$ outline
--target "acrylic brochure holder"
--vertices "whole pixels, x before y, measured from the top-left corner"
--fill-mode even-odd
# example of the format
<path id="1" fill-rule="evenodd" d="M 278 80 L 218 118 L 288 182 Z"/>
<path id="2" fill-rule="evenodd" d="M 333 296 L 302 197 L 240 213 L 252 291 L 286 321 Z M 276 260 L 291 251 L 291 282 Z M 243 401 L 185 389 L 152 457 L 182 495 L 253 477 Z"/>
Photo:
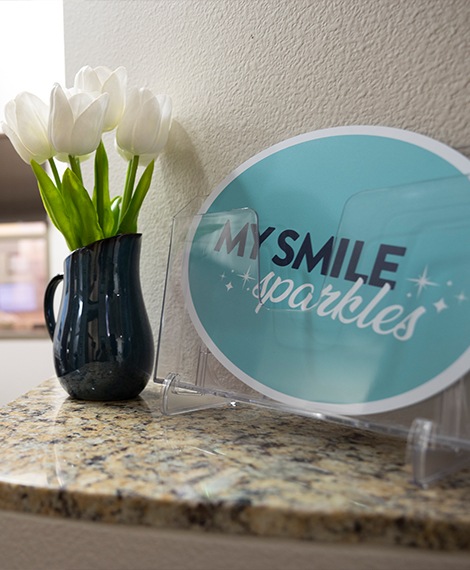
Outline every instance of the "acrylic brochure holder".
<path id="1" fill-rule="evenodd" d="M 196 198 L 174 217 L 154 380 L 162 385 L 162 412 L 172 415 L 220 406 L 235 407 L 238 401 L 402 438 L 407 441 L 407 454 L 415 482 L 425 485 L 470 464 L 470 383 L 467 344 L 470 348 L 470 321 L 462 313 L 470 302 L 470 203 L 469 178 L 464 175 L 403 186 L 359 192 L 346 202 L 335 236 L 325 243 L 335 255 L 314 258 L 322 275 L 316 287 L 305 284 L 294 290 L 288 278 L 280 277 L 274 289 L 274 270 L 279 274 L 280 266 L 272 267 L 275 256 L 265 227 L 255 211 L 247 208 L 219 212 L 203 211 L 204 198 Z M 226 362 L 231 361 L 230 350 L 246 333 L 232 313 L 226 313 L 217 300 L 232 293 L 238 295 L 241 315 L 247 302 L 256 313 L 264 312 L 282 350 L 300 346 L 299 360 L 306 356 L 310 377 L 298 381 L 315 387 L 320 398 L 276 398 L 276 389 L 259 390 L 256 382 L 249 382 Z M 399 402 L 390 409 L 374 407 L 374 391 L 383 386 L 382 377 L 391 373 L 398 383 L 411 374 L 427 373 L 428 363 L 436 353 L 448 358 L 453 378 L 446 383 L 428 382 L 425 393 L 419 385 L 403 395 L 382 400 Z M 321 397 L 325 371 L 334 370 L 344 355 L 350 375 L 373 403 L 362 414 L 360 405 L 330 406 Z M 374 318 L 372 309 L 393 287 L 397 261 L 401 262 L 407 288 L 400 303 L 387 308 Z M 354 270 L 347 308 L 334 314 L 333 301 L 339 273 Z M 188 274 L 201 283 L 201 302 L 211 310 L 211 299 L 214 306 L 210 330 L 198 321 L 196 295 L 188 292 Z M 431 246 L 436 257 L 431 267 L 406 266 L 405 248 L 389 245 L 406 243 L 409 252 Z M 352 255 L 367 254 L 367 248 L 379 252 L 380 266 L 376 264 L 364 275 L 358 266 L 346 268 L 347 247 Z M 261 342 L 248 346 L 249 366 L 258 371 L 272 355 L 272 347 Z M 421 319 L 427 335 L 420 357 L 413 359 L 404 347 Z M 364 281 L 376 286 L 375 295 L 361 315 L 354 317 L 352 312 L 360 302 L 357 292 Z M 376 329 L 376 340 L 362 344 L 360 335 L 348 335 L 351 328 Z M 191 263 L 190 253 L 195 247 L 198 259 L 208 260 L 217 276 L 209 279 L 199 263 Z M 302 283 L 307 283 L 311 269 L 305 256 L 297 265 L 305 274 Z M 361 226 L 368 225 L 368 242 L 361 241 Z M 455 328 L 448 325 L 451 314 L 460 315 Z M 343 329 L 331 327 L 332 319 L 345 321 Z M 282 336 L 286 323 L 293 328 L 286 339 Z M 212 342 L 215 334 L 224 338 L 220 344 Z M 391 324 L 396 315 L 403 315 L 396 325 Z M 364 219 L 366 211 L 376 212 L 374 216 Z M 456 341 L 442 343 L 453 334 Z M 354 243 L 344 236 L 358 236 Z"/>

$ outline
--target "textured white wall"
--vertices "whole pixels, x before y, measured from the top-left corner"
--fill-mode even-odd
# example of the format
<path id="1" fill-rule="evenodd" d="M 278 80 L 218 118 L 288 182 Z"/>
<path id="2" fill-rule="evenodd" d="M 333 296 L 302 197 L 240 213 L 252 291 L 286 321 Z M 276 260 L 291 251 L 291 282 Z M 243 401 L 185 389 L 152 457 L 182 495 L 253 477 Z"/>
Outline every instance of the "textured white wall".
<path id="1" fill-rule="evenodd" d="M 82 64 L 128 67 L 131 85 L 144 85 L 173 97 L 176 120 L 167 152 L 161 157 L 153 188 L 141 217 L 140 230 L 144 232 L 142 275 L 147 302 L 155 331 L 159 313 L 171 217 L 195 195 L 208 193 L 234 168 L 259 151 L 286 138 L 315 129 L 348 124 L 378 124 L 414 130 L 456 147 L 470 145 L 470 2 L 466 0 L 287 0 L 65 0 L 66 73 L 69 83 Z M 120 187 L 124 169 L 119 158 L 112 158 L 113 184 Z"/>

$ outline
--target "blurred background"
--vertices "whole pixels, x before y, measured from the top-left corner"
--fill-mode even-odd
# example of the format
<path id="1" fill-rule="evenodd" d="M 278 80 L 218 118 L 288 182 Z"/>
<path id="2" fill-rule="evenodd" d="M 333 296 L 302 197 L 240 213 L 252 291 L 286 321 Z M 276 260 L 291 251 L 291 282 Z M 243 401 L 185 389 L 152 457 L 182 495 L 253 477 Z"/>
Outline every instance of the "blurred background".
<path id="1" fill-rule="evenodd" d="M 42 304 L 45 287 L 51 276 L 61 271 L 63 259 L 68 253 L 62 237 L 48 224 L 31 168 L 19 158 L 0 127 L 0 396 L 0 405 L 5 404 L 43 380 L 53 375 L 52 344 L 45 329 Z M 4 121 L 4 106 L 21 91 L 32 92 L 47 102 L 54 82 L 64 83 L 64 47 L 63 4 L 61 0 L 0 0 L 0 19 L 2 31 L 0 35 L 0 120 Z"/>

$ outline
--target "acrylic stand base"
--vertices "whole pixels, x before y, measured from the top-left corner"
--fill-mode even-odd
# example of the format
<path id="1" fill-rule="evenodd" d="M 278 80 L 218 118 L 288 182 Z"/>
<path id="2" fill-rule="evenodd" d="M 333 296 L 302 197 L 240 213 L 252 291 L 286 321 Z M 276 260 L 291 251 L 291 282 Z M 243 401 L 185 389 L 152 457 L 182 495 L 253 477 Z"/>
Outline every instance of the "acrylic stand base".
<path id="1" fill-rule="evenodd" d="M 343 415 L 288 405 L 267 397 L 248 386 L 228 371 L 213 354 L 196 330 L 189 314 L 183 276 L 185 260 L 194 227 L 203 221 L 210 222 L 211 227 L 222 222 L 226 215 L 241 218 L 241 222 L 258 225 L 256 212 L 248 210 L 225 212 L 221 216 L 200 212 L 205 199 L 201 198 L 193 201 L 174 218 L 157 355 L 155 382 L 162 384 L 162 412 L 171 415 L 192 412 L 215 407 L 234 407 L 241 402 L 274 409 L 328 422 L 338 423 L 352 427 L 398 437 L 407 442 L 407 461 L 411 464 L 414 481 L 420 485 L 427 485 L 451 473 L 470 465 L 470 375 L 466 374 L 442 391 L 425 400 L 389 412 L 364 415 Z M 415 186 L 411 195 L 408 188 L 403 188 L 404 209 L 408 213 L 421 206 L 426 192 L 446 192 L 446 196 L 454 197 L 453 209 L 443 222 L 443 232 L 450 225 L 452 230 L 470 234 L 470 195 L 462 197 L 457 190 L 453 196 L 454 178 L 423 183 Z M 350 234 L 355 224 L 360 223 L 359 208 L 363 199 L 381 200 L 383 190 L 376 190 L 351 202 L 345 209 L 337 235 L 343 235 L 346 228 Z M 430 225 L 438 224 L 440 212 L 436 210 L 431 213 Z M 468 256 L 462 256 L 461 263 L 470 265 L 470 238 Z M 256 278 L 259 285 L 259 266 Z"/>

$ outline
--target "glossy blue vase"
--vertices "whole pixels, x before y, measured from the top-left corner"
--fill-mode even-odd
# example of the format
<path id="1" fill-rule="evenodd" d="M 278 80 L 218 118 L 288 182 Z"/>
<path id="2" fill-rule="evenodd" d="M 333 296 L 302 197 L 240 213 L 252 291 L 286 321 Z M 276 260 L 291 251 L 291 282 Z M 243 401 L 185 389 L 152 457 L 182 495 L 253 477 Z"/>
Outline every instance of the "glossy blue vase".
<path id="1" fill-rule="evenodd" d="M 106 401 L 132 399 L 139 395 L 150 379 L 154 361 L 154 341 L 141 290 L 139 269 L 140 265 L 141 234 L 125 234 L 105 239 L 74 251 L 64 261 L 64 274 L 53 278 L 46 289 L 44 307 L 47 328 L 52 339 L 55 370 L 62 386 L 72 398 L 85 400 Z M 53 302 L 57 285 L 63 281 L 62 299 L 57 319 L 54 314 Z"/>

